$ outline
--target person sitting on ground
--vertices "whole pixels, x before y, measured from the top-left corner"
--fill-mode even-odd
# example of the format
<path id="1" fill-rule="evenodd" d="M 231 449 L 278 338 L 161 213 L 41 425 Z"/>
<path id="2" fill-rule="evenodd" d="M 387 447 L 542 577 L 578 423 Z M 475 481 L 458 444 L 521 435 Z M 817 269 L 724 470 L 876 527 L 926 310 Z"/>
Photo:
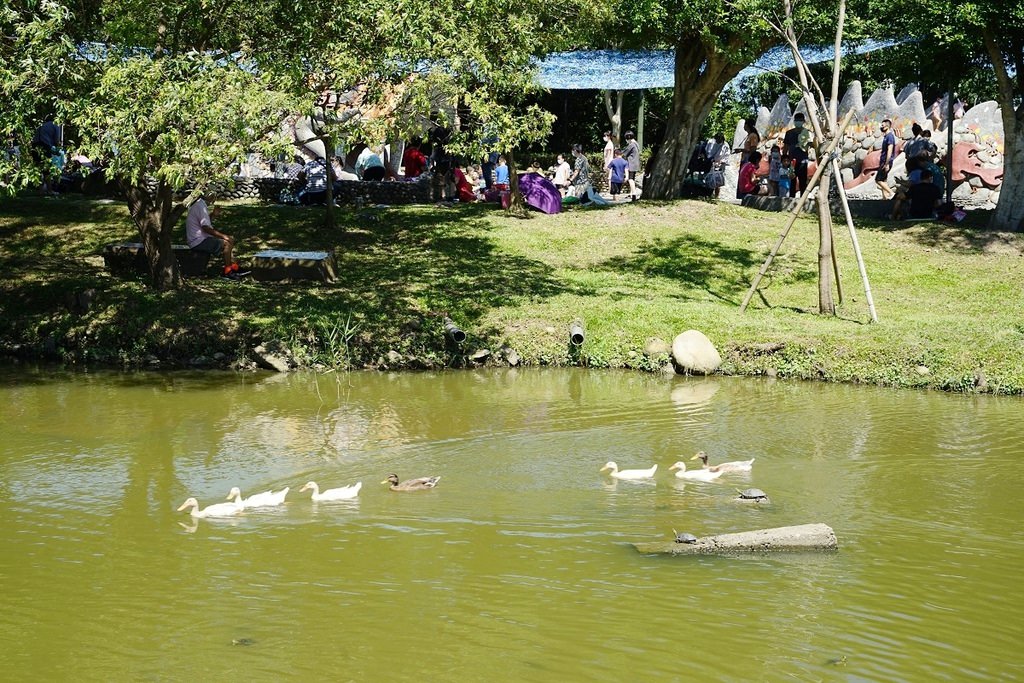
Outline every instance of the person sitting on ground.
<path id="1" fill-rule="evenodd" d="M 571 172 L 571 168 L 561 153 L 557 157 L 553 180 L 552 182 L 564 197 L 569 185 L 569 176 Z"/>
<path id="2" fill-rule="evenodd" d="M 881 153 L 878 170 L 875 175 L 875 182 L 881 193 L 883 200 L 891 199 L 894 194 L 888 183 L 888 178 L 896 153 L 896 143 L 895 136 L 891 129 L 893 124 L 889 118 L 881 120 L 880 129 L 883 135 L 881 146 Z"/>
<path id="3" fill-rule="evenodd" d="M 404 174 L 406 178 L 416 178 L 420 176 L 427 167 L 427 158 L 420 149 L 420 141 L 414 140 L 404 152 L 403 157 L 402 164 L 404 168 Z"/>
<path id="4" fill-rule="evenodd" d="M 504 156 L 499 156 L 494 171 L 494 182 L 496 189 L 500 191 L 507 190 L 509 187 L 509 169 L 506 160 Z"/>
<path id="5" fill-rule="evenodd" d="M 613 150 L 613 159 L 609 162 L 608 167 L 610 171 L 610 190 L 613 200 L 621 193 L 622 187 L 626 180 L 628 171 L 628 163 L 623 157 L 622 150 L 618 148 Z"/>
<path id="6" fill-rule="evenodd" d="M 233 260 L 234 241 L 232 237 L 215 229 L 212 225 L 212 216 L 219 215 L 219 207 L 214 206 L 211 211 L 207 202 L 207 197 L 202 196 L 189 207 L 186 219 L 186 242 L 190 249 L 194 251 L 223 256 L 223 277 L 230 279 L 238 279 L 248 274 L 248 271 L 241 271 L 237 262 Z M 209 203 L 214 204 L 214 198 L 210 197 Z"/>
<path id="7" fill-rule="evenodd" d="M 455 187 L 455 195 L 460 203 L 468 203 L 476 201 L 477 198 L 473 188 L 468 179 L 466 174 L 460 166 L 454 166 L 453 175 Z"/>
<path id="8" fill-rule="evenodd" d="M 355 165 L 356 172 L 362 181 L 381 181 L 385 178 L 386 170 L 382 159 L 380 155 L 381 151 L 381 147 L 376 145 L 372 147 L 367 146 L 360 152 Z"/>
<path id="9" fill-rule="evenodd" d="M 737 185 L 737 192 L 736 197 L 741 200 L 746 196 L 750 194 L 759 194 L 759 182 L 757 176 L 757 172 L 762 156 L 760 152 L 754 151 L 750 155 L 747 161 L 740 170 Z"/>
<path id="10" fill-rule="evenodd" d="M 917 219 L 935 218 L 935 211 L 941 202 L 942 193 L 937 185 L 933 181 L 933 174 L 931 170 L 926 168 L 920 172 L 920 181 L 912 185 L 903 192 L 897 194 L 892 216 L 892 220 L 900 220 L 904 218 Z M 909 207 L 904 217 L 904 207 Z"/>
<path id="11" fill-rule="evenodd" d="M 298 196 L 299 203 L 303 205 L 323 204 L 326 200 L 326 194 L 328 178 L 327 164 L 323 158 L 316 158 L 307 162 L 299 179 L 305 181 L 305 186 Z"/>
<path id="12" fill-rule="evenodd" d="M 296 154 L 290 163 L 286 164 L 284 168 L 284 177 L 290 180 L 298 179 L 303 171 L 306 160 L 300 155 Z"/>

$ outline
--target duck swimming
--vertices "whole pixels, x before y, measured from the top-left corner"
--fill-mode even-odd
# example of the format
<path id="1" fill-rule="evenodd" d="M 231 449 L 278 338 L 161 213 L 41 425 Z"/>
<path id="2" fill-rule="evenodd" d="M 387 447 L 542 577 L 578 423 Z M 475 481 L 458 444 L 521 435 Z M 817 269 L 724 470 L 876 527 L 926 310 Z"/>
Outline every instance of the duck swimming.
<path id="1" fill-rule="evenodd" d="M 244 508 L 240 500 L 232 503 L 221 503 L 210 505 L 201 509 L 196 498 L 192 497 L 184 502 L 177 510 L 181 511 L 191 508 L 190 514 L 194 518 L 227 517 L 235 515 L 243 511 Z"/>
<path id="2" fill-rule="evenodd" d="M 719 478 L 724 473 L 719 471 L 717 472 L 707 469 L 693 470 L 687 470 L 684 462 L 678 461 L 669 467 L 669 471 L 678 470 L 675 474 L 676 478 L 694 481 L 710 482 Z"/>
<path id="3" fill-rule="evenodd" d="M 635 469 L 619 470 L 617 464 L 613 461 L 609 461 L 599 470 L 603 472 L 610 469 L 610 476 L 615 479 L 634 480 L 652 478 L 654 475 L 659 465 L 655 464 L 647 469 Z"/>
<path id="4" fill-rule="evenodd" d="M 313 481 L 309 481 L 299 490 L 302 492 L 312 489 L 311 500 L 316 501 L 328 501 L 349 500 L 357 497 L 363 483 L 358 482 L 353 485 L 320 491 L 317 483 Z"/>
<path id="5" fill-rule="evenodd" d="M 391 473 L 381 484 L 388 484 L 391 491 L 414 491 L 431 489 L 436 486 L 441 477 L 437 476 L 416 478 L 400 482 L 397 474 Z"/>
<path id="6" fill-rule="evenodd" d="M 750 472 L 755 459 L 743 461 L 734 461 L 723 463 L 716 465 L 708 465 L 708 456 L 704 451 L 700 451 L 690 459 L 692 460 L 701 459 L 704 469 L 715 472 L 720 472 L 724 473 L 733 472 Z"/>
<path id="7" fill-rule="evenodd" d="M 229 500 L 237 499 L 244 508 L 267 507 L 276 506 L 284 503 L 286 496 L 291 487 L 286 487 L 278 492 L 268 491 L 253 495 L 247 498 L 242 498 L 239 487 L 233 487 L 230 492 L 227 498 Z"/>

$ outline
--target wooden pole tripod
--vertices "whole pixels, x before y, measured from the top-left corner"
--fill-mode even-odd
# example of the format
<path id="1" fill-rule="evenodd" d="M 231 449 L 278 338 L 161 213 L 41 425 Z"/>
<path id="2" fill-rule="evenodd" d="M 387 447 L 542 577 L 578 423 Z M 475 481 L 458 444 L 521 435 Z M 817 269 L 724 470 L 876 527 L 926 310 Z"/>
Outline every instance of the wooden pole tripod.
<path id="1" fill-rule="evenodd" d="M 854 113 L 852 108 L 842 120 L 837 134 L 828 144 L 822 152 L 821 161 L 793 209 L 786 225 L 754 280 L 743 300 L 740 307 L 741 312 L 745 311 L 758 287 L 762 278 L 766 274 L 807 200 L 818 184 L 826 166 L 831 164 L 833 169 L 833 177 L 837 185 L 846 220 L 850 233 L 864 286 L 872 321 L 877 323 L 877 317 L 863 259 L 856 236 L 847 198 L 842 182 L 838 161 L 833 154 L 841 141 Z M 833 248 L 832 258 L 835 267 L 835 254 Z M 838 270 L 836 266 L 837 284 L 839 283 Z"/>

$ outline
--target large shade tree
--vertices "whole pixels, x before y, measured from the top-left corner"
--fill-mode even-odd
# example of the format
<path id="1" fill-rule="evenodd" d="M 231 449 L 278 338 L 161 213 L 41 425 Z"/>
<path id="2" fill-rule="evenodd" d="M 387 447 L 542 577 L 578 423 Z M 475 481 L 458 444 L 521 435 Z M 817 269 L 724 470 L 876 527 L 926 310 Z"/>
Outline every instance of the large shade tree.
<path id="1" fill-rule="evenodd" d="M 234 0 L 14 0 L 0 9 L 0 94 L 12 103 L 0 112 L 0 127 L 26 144 L 43 111 L 51 111 L 76 130 L 78 148 L 105 165 L 107 176 L 121 186 L 147 252 L 154 285 L 162 290 L 179 286 L 180 278 L 171 247 L 171 232 L 192 199 L 209 186 L 230 181 L 234 163 L 248 151 L 284 149 L 279 125 L 288 113 L 313 114 L 326 93 L 360 92 L 360 108 L 379 109 L 400 91 L 403 106 L 392 108 L 389 117 L 323 117 L 325 142 L 338 135 L 375 141 L 400 134 L 411 119 L 436 115 L 437 92 L 472 112 L 475 123 L 451 140 L 456 149 L 472 153 L 483 149 L 483 138 L 497 136 L 507 148 L 545 136 L 551 116 L 519 106 L 529 85 L 529 59 L 563 43 L 561 37 L 582 16 L 592 14 L 581 0 L 552 6 L 541 1 L 479 0 L 469 4 L 450 0 L 353 0 L 338 4 L 275 0 L 258 3 Z M 8 158 L 0 172 L 15 187 L 37 180 L 46 161 L 32 165 L 25 157 L 17 170 Z M 184 199 L 177 191 L 190 188 Z"/>
<path id="2" fill-rule="evenodd" d="M 5 111 L 3 125 L 25 142 L 44 111 L 73 131 L 70 141 L 76 150 L 101 164 L 108 179 L 120 186 L 145 248 L 154 287 L 167 290 L 181 283 L 171 244 L 172 230 L 190 202 L 212 184 L 229 181 L 233 164 L 249 150 L 275 146 L 271 135 L 286 112 L 300 105 L 293 82 L 276 70 L 262 68 L 250 38 L 267 23 L 267 13 L 241 1 L 229 0 L 216 6 L 203 0 L 140 2 L 132 0 L 93 0 L 89 2 L 15 0 L 0 15 L 5 38 L 0 55 L 0 90 L 15 103 L 11 111 Z M 29 183 L 40 174 L 40 164 L 21 163 L 12 185 Z M 192 191 L 184 197 L 174 194 L 188 185 Z"/>

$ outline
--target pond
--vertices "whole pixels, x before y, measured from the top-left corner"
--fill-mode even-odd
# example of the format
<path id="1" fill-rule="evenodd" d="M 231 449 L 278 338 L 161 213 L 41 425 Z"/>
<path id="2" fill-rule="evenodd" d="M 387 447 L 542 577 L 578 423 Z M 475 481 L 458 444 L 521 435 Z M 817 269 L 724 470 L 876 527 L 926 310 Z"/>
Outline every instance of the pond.
<path id="1" fill-rule="evenodd" d="M 1024 595 L 1019 582 L 1024 553 L 1022 402 L 1018 399 L 732 378 L 703 379 L 581 370 L 519 370 L 409 374 L 272 375 L 64 373 L 7 368 L 0 377 L 0 670 L 13 679 L 143 680 L 320 678 L 343 681 L 765 680 L 950 681 L 1024 679 Z M 672 538 L 672 529 L 702 535 L 821 521 L 835 528 L 841 548 L 833 553 L 674 558 L 639 554 L 629 543 Z M 203 505 L 222 502 L 233 485 L 247 494 L 290 486 L 285 506 L 247 511 L 228 520 L 194 519 L 176 509 L 191 495 Z M 667 467 L 702 449 L 715 461 L 756 458 L 752 471 L 701 484 L 677 480 Z M 300 487 L 312 479 L 323 488 L 364 483 L 356 500 L 314 504 Z M 434 490 L 396 494 L 380 483 L 392 471 L 404 478 L 441 475 Z M 660 465 L 653 480 L 617 482 L 598 471 L 609 459 L 626 468 Z M 770 504 L 740 504 L 735 491 L 752 485 L 769 492 Z"/>

